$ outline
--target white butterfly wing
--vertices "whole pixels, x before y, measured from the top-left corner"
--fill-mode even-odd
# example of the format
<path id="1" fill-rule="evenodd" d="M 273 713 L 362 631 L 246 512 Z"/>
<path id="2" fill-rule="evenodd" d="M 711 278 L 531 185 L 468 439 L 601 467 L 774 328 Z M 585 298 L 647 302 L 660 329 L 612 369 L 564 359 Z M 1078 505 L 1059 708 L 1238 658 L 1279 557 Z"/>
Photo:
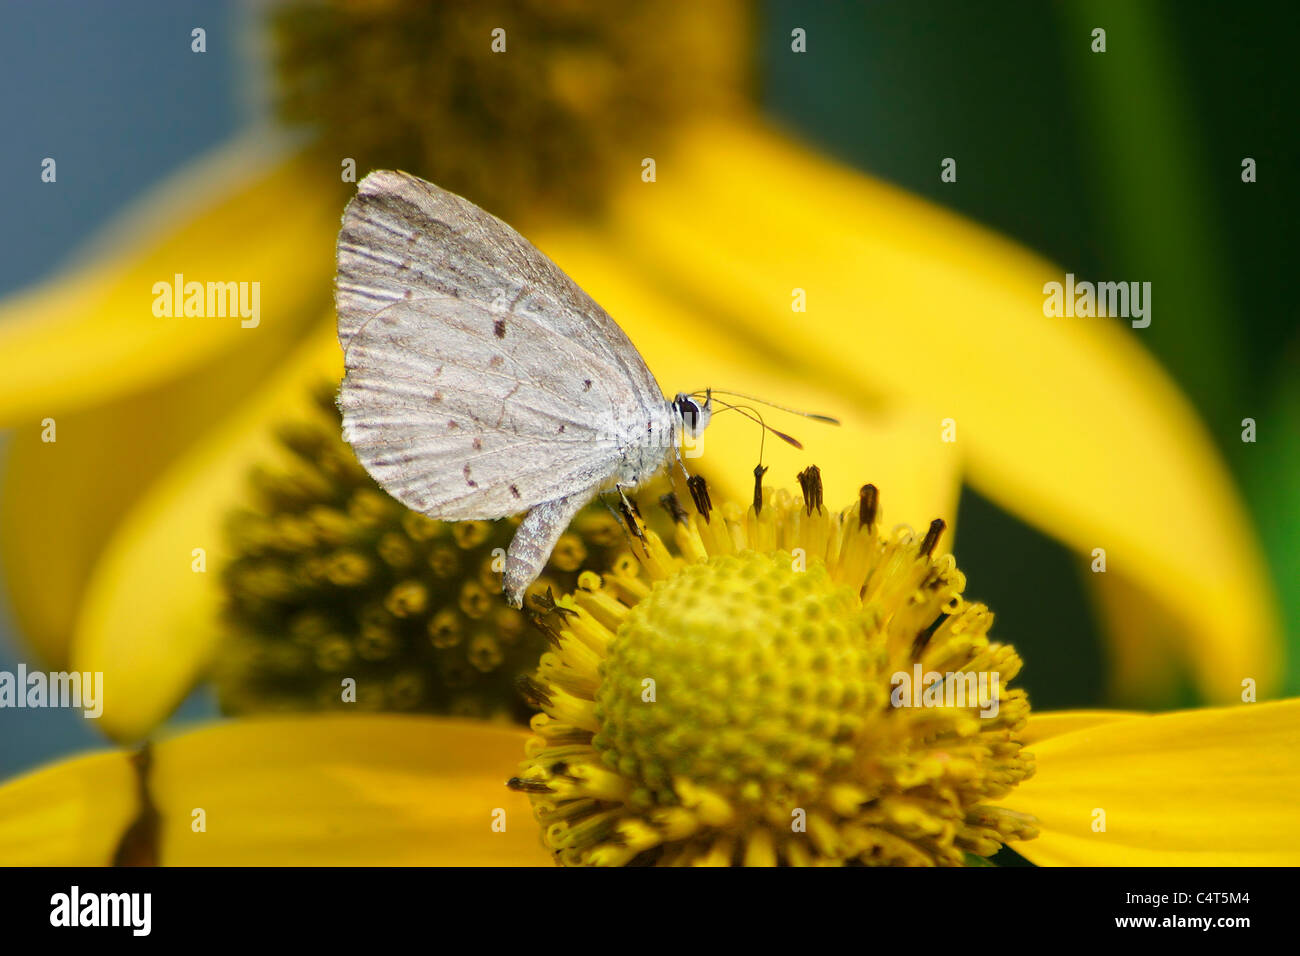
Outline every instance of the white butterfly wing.
<path id="1" fill-rule="evenodd" d="M 372 316 L 404 298 L 444 297 L 476 302 L 487 308 L 532 315 L 546 332 L 581 345 L 619 374 L 617 381 L 648 406 L 664 399 L 648 367 L 623 331 L 604 310 L 545 255 L 505 223 L 461 197 L 407 173 L 381 170 L 366 175 L 345 211 L 337 248 L 336 300 L 340 342 L 346 351 L 349 341 Z"/>
<path id="2" fill-rule="evenodd" d="M 626 373 L 580 342 L 557 333 L 548 320 L 526 312 L 502 313 L 465 298 L 401 298 L 363 323 L 348 337 L 345 355 L 346 374 L 340 394 L 345 436 L 370 474 L 396 498 L 415 510 L 443 520 L 491 519 L 521 512 L 539 503 L 578 493 L 590 494 L 607 481 L 616 469 L 621 447 L 647 433 L 665 404 L 662 398 L 649 411 L 622 381 Z"/>

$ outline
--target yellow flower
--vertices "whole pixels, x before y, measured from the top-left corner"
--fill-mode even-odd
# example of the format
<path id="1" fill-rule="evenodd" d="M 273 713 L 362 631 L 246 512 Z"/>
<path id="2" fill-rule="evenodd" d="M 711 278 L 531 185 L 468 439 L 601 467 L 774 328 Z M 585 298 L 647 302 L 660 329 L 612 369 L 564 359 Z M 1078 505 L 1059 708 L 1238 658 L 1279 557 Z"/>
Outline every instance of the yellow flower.
<path id="1" fill-rule="evenodd" d="M 1229 700 L 1247 676 L 1267 695 L 1278 675 L 1278 625 L 1255 542 L 1224 468 L 1185 401 L 1137 344 L 1107 323 L 1044 319 L 1040 291 L 1060 270 L 954 216 L 801 149 L 738 106 L 737 30 L 674 16 L 671 40 L 635 61 L 644 34 L 616 19 L 540 3 L 520 7 L 537 36 L 558 37 L 552 60 L 499 59 L 526 71 L 501 80 L 542 100 L 603 157 L 604 213 L 592 219 L 544 215 L 558 195 L 536 195 L 518 209 L 528 235 L 616 316 L 669 392 L 715 384 L 833 413 L 846 425 L 800 434 L 814 459 L 834 468 L 827 492 L 833 500 L 853 493 L 846 476 L 869 471 L 894 492 L 893 514 L 916 523 L 938 515 L 953 525 L 960 479 L 1082 555 L 1106 548 L 1109 573 L 1089 576 L 1105 616 L 1119 694 L 1150 694 L 1157 679 L 1188 663 L 1207 698 Z M 13 427 L 0 499 L 0 557 L 19 630 L 49 665 L 102 672 L 117 694 L 102 726 L 116 739 L 138 739 L 158 724 L 205 670 L 219 634 L 213 569 L 229 559 L 220 535 L 223 516 L 240 503 L 248 468 L 273 456 L 271 426 L 308 402 L 309 383 L 339 369 L 328 296 L 341 197 L 338 150 L 287 151 L 250 140 L 226 148 L 157 192 L 130 228 L 114 230 L 112 247 L 0 306 L 0 345 L 10 377 L 0 400 L 0 425 Z M 459 42 L 429 29 L 479 29 L 431 14 L 395 22 L 409 4 L 356 6 L 334 4 L 328 37 L 341 46 L 332 60 L 286 54 L 286 109 L 305 120 L 349 90 L 356 107 L 331 115 L 327 145 L 355 133 L 381 155 L 429 163 L 411 171 L 437 177 L 438 155 L 450 155 L 447 185 L 492 181 L 499 124 L 451 94 L 428 102 L 402 94 L 408 84 L 445 88 L 431 44 Z M 261 324 L 153 317 L 149 289 L 177 275 L 262 282 Z M 629 153 L 624 126 L 602 133 L 602 116 L 658 88 L 643 79 L 661 56 L 683 57 L 655 110 L 656 182 L 641 181 L 642 146 Z M 719 424 L 710 429 L 707 462 L 753 459 L 753 432 Z M 711 115 L 668 134 L 679 93 L 717 82 Z M 563 26 L 571 17 L 612 31 L 628 68 Z M 776 475 L 802 467 L 792 449 L 768 449 Z M 544 185 L 551 141 L 521 180 Z M 791 311 L 793 289 L 807 293 L 808 312 Z M 321 62 L 341 68 L 317 89 Z M 956 426 L 956 443 L 939 440 L 945 419 Z M 57 442 L 42 441 L 47 418 L 57 423 Z M 734 5 L 719 2 L 716 15 L 730 25 Z M 383 71 L 356 68 L 393 54 Z M 373 73 L 393 90 L 363 83 Z M 367 28 L 349 29 L 353 9 Z"/>
<path id="2" fill-rule="evenodd" d="M 674 558 L 651 531 L 640 549 L 642 574 L 625 561 L 560 604 L 555 653 L 542 661 L 534 691 L 547 710 L 527 732 L 434 718 L 376 715 L 248 719 L 165 738 L 142 759 L 118 751 L 65 761 L 0 786 L 0 863 L 101 865 L 117 859 L 178 865 L 334 864 L 541 865 L 551 860 L 599 863 L 963 863 L 1014 838 L 1017 851 L 1040 865 L 1247 865 L 1300 863 L 1294 793 L 1300 782 L 1300 699 L 1154 716 L 1096 712 L 1031 715 L 1022 692 L 998 692 L 996 716 L 956 702 L 909 709 L 889 701 L 894 670 L 910 663 L 1014 676 L 1019 658 L 986 637 L 992 615 L 960 597 L 965 578 L 937 548 L 939 527 L 919 536 L 882 522 L 874 495 L 865 488 L 858 504 L 835 515 L 770 494 L 761 513 L 727 506 L 685 519 L 675 534 L 684 554 Z M 511 793 L 504 779 L 526 750 L 524 764 Z M 545 825 L 542 841 L 528 815 L 528 799 Z M 655 681 L 655 703 L 644 702 L 646 676 Z"/>
<path id="3" fill-rule="evenodd" d="M 1007 840 L 1034 837 L 1033 817 L 1004 810 L 997 801 L 1034 771 L 1017 738 L 1030 710 L 1024 691 L 1004 689 L 1022 667 L 1013 648 L 988 641 L 991 612 L 962 598 L 965 579 L 950 555 L 934 556 L 944 523 L 936 520 L 923 535 L 885 524 L 874 485 L 864 486 L 858 503 L 841 514 L 822 509 L 820 476 L 812 469 L 803 475 L 804 502 L 767 492 L 760 509 L 707 508 L 677 525 L 678 558 L 650 531 L 640 563 L 628 560 L 603 577 L 588 571 L 578 593 L 559 603 L 563 620 L 528 692 L 544 711 L 534 719 L 529 761 L 511 786 L 530 795 L 547 844 L 561 862 L 578 865 L 798 864 L 961 865 L 967 853 L 991 855 Z"/>

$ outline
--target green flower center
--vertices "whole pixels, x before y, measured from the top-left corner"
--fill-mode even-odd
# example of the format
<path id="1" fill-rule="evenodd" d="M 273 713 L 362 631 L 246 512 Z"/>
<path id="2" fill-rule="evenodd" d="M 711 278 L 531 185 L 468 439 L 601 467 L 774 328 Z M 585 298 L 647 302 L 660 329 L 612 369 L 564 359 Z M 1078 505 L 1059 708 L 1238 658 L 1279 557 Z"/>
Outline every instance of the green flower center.
<path id="1" fill-rule="evenodd" d="M 676 784 L 683 780 L 725 796 L 738 806 L 793 806 L 816 795 L 827 780 L 850 768 L 863 719 L 878 703 L 883 645 L 870 639 L 870 615 L 862 612 L 849 589 L 834 582 L 821 564 L 799 571 L 791 554 L 746 552 L 694 564 L 658 586 L 628 614 L 609 650 L 594 709 L 601 728 L 592 742 L 606 766 L 641 784 L 631 802 L 643 805 L 671 805 L 677 802 Z"/>

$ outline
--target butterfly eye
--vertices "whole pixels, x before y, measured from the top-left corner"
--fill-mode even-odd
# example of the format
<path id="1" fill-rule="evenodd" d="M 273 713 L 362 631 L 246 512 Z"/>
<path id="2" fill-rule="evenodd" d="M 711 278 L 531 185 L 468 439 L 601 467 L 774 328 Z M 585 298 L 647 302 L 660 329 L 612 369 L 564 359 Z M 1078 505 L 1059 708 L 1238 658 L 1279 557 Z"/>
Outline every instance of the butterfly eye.
<path id="1" fill-rule="evenodd" d="M 677 412 L 681 417 L 685 426 L 694 434 L 699 419 L 701 410 L 699 405 L 694 399 L 684 396 L 679 396 L 674 402 Z"/>

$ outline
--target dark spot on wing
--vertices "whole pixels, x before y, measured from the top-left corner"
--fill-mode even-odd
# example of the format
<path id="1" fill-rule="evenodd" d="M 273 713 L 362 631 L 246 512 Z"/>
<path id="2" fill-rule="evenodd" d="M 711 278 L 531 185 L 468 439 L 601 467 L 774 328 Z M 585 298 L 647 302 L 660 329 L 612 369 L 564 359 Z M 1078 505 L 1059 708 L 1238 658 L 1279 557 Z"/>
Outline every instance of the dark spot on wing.
<path id="1" fill-rule="evenodd" d="M 589 380 L 584 380 L 584 386 L 583 391 L 589 391 L 592 385 L 592 380 L 588 379 Z"/>
<path id="2" fill-rule="evenodd" d="M 413 289 L 407 288 L 404 292 L 404 298 L 409 300 L 409 299 L 413 298 Z"/>
<path id="3" fill-rule="evenodd" d="M 443 394 L 439 391 L 436 390 L 432 397 L 432 402 L 441 402 L 443 399 Z"/>
<path id="4" fill-rule="evenodd" d="M 558 433 L 564 433 L 566 428 L 565 424 L 561 423 L 558 428 Z"/>
<path id="5" fill-rule="evenodd" d="M 479 484 L 471 479 L 471 471 L 469 465 L 465 465 L 463 471 L 463 472 L 467 485 L 472 488 L 477 488 Z"/>
<path id="6" fill-rule="evenodd" d="M 516 485 L 512 484 L 510 486 L 510 490 L 514 497 L 517 499 L 521 497 L 520 493 Z"/>
<path id="7" fill-rule="evenodd" d="M 453 420 L 449 420 L 447 424 L 448 430 L 456 429 L 460 427 L 457 422 Z"/>
<path id="8" fill-rule="evenodd" d="M 494 333 L 498 339 L 502 339 L 505 337 L 506 327 L 505 319 L 499 319 L 494 322 Z"/>
<path id="9" fill-rule="evenodd" d="M 492 368 L 497 368 L 503 363 L 503 359 L 501 355 L 493 355 L 489 361 L 489 366 Z"/>
<path id="10" fill-rule="evenodd" d="M 472 446 L 474 450 L 482 450 L 482 442 L 480 438 L 477 437 L 473 439 Z"/>

